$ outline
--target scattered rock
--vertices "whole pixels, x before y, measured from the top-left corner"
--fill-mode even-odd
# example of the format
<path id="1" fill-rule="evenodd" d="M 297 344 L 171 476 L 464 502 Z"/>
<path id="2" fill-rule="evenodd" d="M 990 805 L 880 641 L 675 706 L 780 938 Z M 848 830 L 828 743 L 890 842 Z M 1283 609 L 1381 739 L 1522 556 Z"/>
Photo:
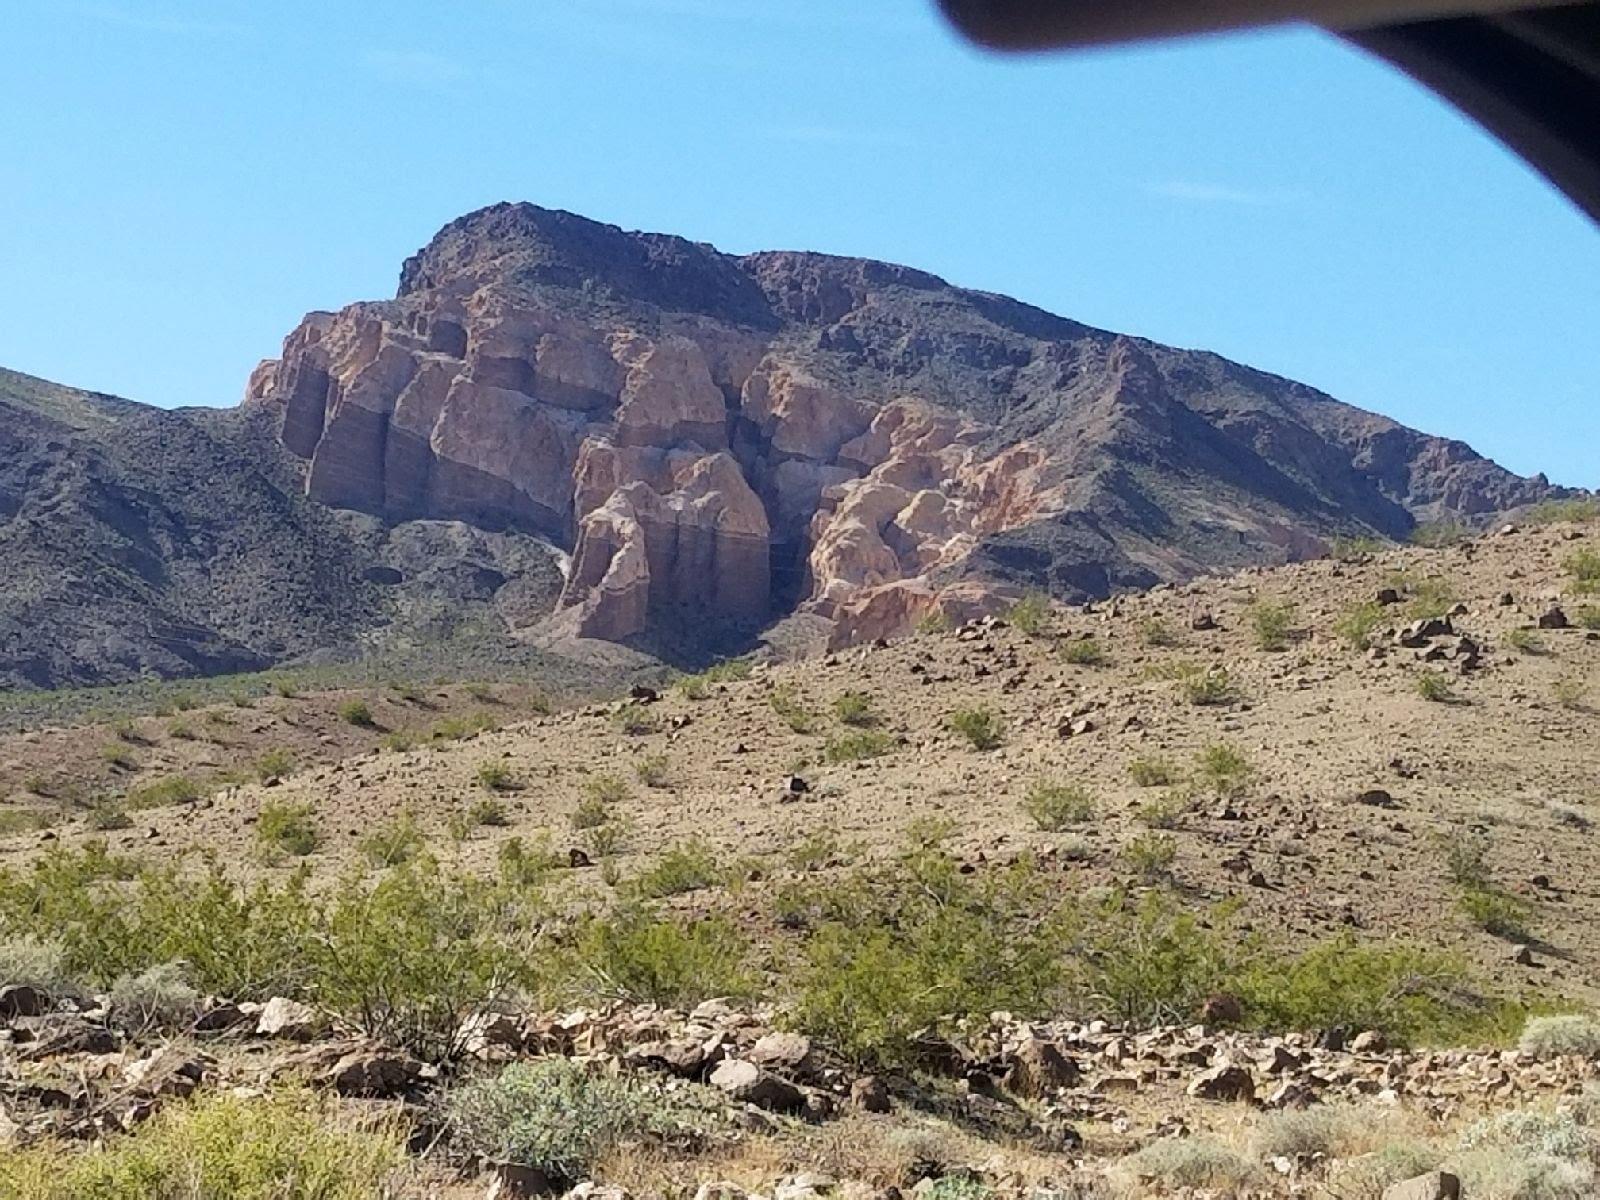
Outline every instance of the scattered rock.
<path id="1" fill-rule="evenodd" d="M 262 1035 L 300 1041 L 306 1041 L 326 1030 L 328 1023 L 324 1016 L 308 1005 L 283 997 L 273 997 L 263 1006 L 257 1022 L 257 1032 Z"/>
<path id="2" fill-rule="evenodd" d="M 530 1197 L 549 1195 L 557 1190 L 556 1181 L 539 1169 L 519 1164 L 496 1164 L 489 1168 L 491 1179 L 484 1200 L 525 1200 Z"/>
<path id="3" fill-rule="evenodd" d="M 1204 1072 L 1191 1081 L 1186 1093 L 1193 1098 L 1217 1101 L 1249 1101 L 1255 1098 L 1255 1084 L 1248 1069 L 1233 1064 L 1223 1063 Z"/>
<path id="4" fill-rule="evenodd" d="M 794 1072 L 802 1069 L 811 1055 L 812 1047 L 810 1039 L 798 1033 L 780 1031 L 766 1034 L 756 1041 L 744 1057 L 757 1066 Z"/>
<path id="5" fill-rule="evenodd" d="M 709 1077 L 710 1084 L 736 1100 L 774 1111 L 797 1111 L 805 1106 L 805 1097 L 798 1088 L 746 1060 L 734 1058 L 728 1058 L 719 1063 Z"/>
<path id="6" fill-rule="evenodd" d="M 0 987 L 0 1020 L 10 1020 L 17 1017 L 38 1017 L 48 1011 L 50 1004 L 49 997 L 44 991 L 27 984 L 10 984 Z"/>
<path id="7" fill-rule="evenodd" d="M 377 1047 L 357 1049 L 343 1056 L 326 1074 L 323 1080 L 341 1095 L 350 1097 L 387 1098 L 401 1094 L 415 1082 L 421 1071 L 421 1064 L 403 1052 Z"/>
<path id="8" fill-rule="evenodd" d="M 850 1098 L 853 1105 L 863 1111 L 871 1113 L 885 1113 L 891 1110 L 891 1098 L 887 1087 L 878 1076 L 863 1076 L 855 1080 L 851 1085 Z"/>
<path id="9" fill-rule="evenodd" d="M 1382 1194 L 1382 1200 L 1459 1200 L 1461 1193 L 1460 1179 L 1453 1175 L 1439 1170 L 1391 1185 Z"/>
<path id="10" fill-rule="evenodd" d="M 1538 616 L 1537 625 L 1539 629 L 1565 629 L 1570 627 L 1569 619 L 1563 609 L 1558 605 L 1553 605 Z"/>
<path id="11" fill-rule="evenodd" d="M 1035 1037 L 1028 1037 L 1016 1050 L 1011 1067 L 1004 1078 L 1005 1085 L 1013 1094 L 1030 1099 L 1039 1099 L 1056 1090 L 1074 1085 L 1078 1080 L 1080 1073 L 1076 1063 L 1064 1055 L 1054 1043 Z"/>

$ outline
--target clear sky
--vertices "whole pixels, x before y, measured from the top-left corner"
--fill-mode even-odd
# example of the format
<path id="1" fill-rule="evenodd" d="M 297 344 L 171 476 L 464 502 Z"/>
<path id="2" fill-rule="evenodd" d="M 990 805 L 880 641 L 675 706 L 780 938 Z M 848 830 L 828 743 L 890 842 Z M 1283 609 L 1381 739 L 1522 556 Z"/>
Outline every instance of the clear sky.
<path id="1" fill-rule="evenodd" d="M 1217 351 L 1437 433 L 1464 438 L 1514 469 L 1600 486 L 1600 231 L 1488 137 L 1405 79 L 1316 32 L 1290 31 L 1076 56 L 994 58 L 961 44 L 923 0 L 135 0 L 0 0 L 6 64 L 0 82 L 0 365 L 160 404 L 234 404 L 255 361 L 270 355 L 304 312 L 392 294 L 401 261 L 446 221 L 481 204 L 519 198 L 631 227 L 675 232 L 731 250 L 812 249 L 903 261 L 1106 328 Z"/>

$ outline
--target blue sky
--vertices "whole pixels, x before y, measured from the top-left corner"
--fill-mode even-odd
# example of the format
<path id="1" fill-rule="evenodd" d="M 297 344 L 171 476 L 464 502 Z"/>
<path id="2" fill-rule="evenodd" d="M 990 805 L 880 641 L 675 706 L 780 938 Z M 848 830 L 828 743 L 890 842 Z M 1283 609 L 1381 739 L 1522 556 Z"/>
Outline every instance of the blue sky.
<path id="1" fill-rule="evenodd" d="M 395 0 L 377 5 L 305 0 L 0 0 L 7 50 L 0 91 L 0 365 L 160 404 L 228 404 L 306 310 L 391 295 L 401 261 L 448 219 L 486 203 L 520 198 L 636 228 L 672 231 L 734 251 L 796 247 L 904 261 L 1104 327 L 1215 350 L 1429 430 L 1463 438 L 1515 469 L 1600 486 L 1600 232 L 1492 140 L 1406 80 L 1313 31 L 1289 31 L 1077 56 L 994 58 L 959 43 L 924 0 Z"/>

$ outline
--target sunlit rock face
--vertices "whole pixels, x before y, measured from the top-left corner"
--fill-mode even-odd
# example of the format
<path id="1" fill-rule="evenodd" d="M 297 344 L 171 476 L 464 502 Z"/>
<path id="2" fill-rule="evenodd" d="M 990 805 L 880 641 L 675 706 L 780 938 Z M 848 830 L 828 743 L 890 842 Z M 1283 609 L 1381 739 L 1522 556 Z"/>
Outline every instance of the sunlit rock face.
<path id="1" fill-rule="evenodd" d="M 1309 556 L 1340 531 L 1403 536 L 1420 519 L 1496 512 L 1553 494 L 1545 480 L 1514 477 L 1458 443 L 1427 437 L 1295 383 L 1216 358 L 1092 329 L 1002 297 L 958 289 L 924 272 L 877 262 L 784 251 L 736 257 L 672 236 L 632 233 L 564 213 L 508 203 L 461 217 L 404 265 L 397 298 L 308 316 L 250 379 L 245 403 L 271 412 L 285 447 L 307 462 L 306 487 L 312 499 L 398 522 L 427 517 L 537 533 L 571 553 L 561 600 L 581 634 L 621 641 L 661 624 L 762 623 L 795 608 L 833 619 L 835 642 L 889 635 L 929 612 L 985 613 L 1035 585 L 1071 599 L 1216 569 Z"/>

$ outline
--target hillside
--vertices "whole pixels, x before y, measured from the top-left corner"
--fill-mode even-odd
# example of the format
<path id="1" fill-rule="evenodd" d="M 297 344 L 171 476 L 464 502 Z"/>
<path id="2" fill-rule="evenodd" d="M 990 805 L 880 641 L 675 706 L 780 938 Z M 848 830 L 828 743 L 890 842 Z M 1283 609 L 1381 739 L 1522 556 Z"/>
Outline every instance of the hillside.
<path id="1" fill-rule="evenodd" d="M 95 979 L 175 956 L 226 1001 L 311 1000 L 304 1033 L 220 1000 L 181 1055 L 207 1097 L 304 1076 L 339 1096 L 345 1116 L 379 1110 L 422 1132 L 507 1064 L 533 1064 L 543 1089 L 569 1056 L 644 1089 L 626 1103 L 659 1116 L 531 1189 L 590 1179 L 637 1194 L 687 1195 L 719 1178 L 766 1197 L 885 1196 L 920 1183 L 932 1196 L 1387 1196 L 1388 1185 L 1442 1166 L 1477 1200 L 1593 1194 L 1598 1026 L 1589 1016 L 1533 1019 L 1519 1051 L 1504 1051 L 1531 1013 L 1588 1011 L 1600 995 L 1600 900 L 1590 882 L 1600 738 L 1600 537 L 1589 505 L 1442 548 L 1373 548 L 1064 607 L 1027 602 L 1010 614 L 786 663 L 730 663 L 664 691 L 530 714 L 528 694 L 313 693 L 0 740 L 0 788 L 14 835 L 0 847 L 0 928 L 78 929 L 73 889 L 144 866 L 193 872 L 215 854 L 236 886 L 269 885 L 259 896 L 367 896 L 319 935 L 345 948 L 263 981 L 230 948 L 293 935 L 285 909 L 214 909 L 244 923 L 219 947 L 186 918 L 168 934 L 160 876 L 132 885 L 72 960 Z M 481 1195 L 483 1127 L 457 1124 L 408 1167 L 403 1195 Z M 143 1095 L 127 1065 L 59 1110 L 18 1100 L 17 1118 L 39 1134 Z M 24 1043 L 15 1069 L 35 1092 L 79 1060 L 32 1055 Z M 504 1014 L 459 1043 L 436 1039 L 492 992 Z M 145 1063 L 153 1034 L 127 1033 L 124 1064 Z M 294 760 L 263 768 L 263 752 L 293 740 Z M 33 869 L 54 899 L 26 908 Z"/>

